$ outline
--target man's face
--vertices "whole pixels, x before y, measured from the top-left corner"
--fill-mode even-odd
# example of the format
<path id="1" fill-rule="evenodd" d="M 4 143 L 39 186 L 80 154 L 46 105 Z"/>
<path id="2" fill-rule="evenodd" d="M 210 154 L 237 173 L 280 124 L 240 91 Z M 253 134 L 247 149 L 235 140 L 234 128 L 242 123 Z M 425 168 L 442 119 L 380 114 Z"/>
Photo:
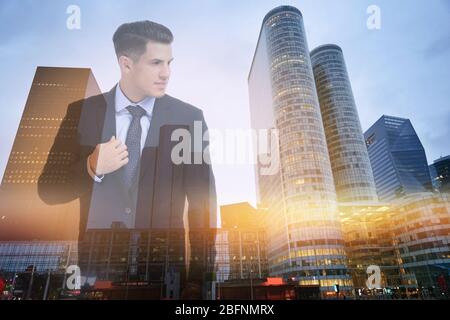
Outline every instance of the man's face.
<path id="1" fill-rule="evenodd" d="M 129 78 L 136 89 L 146 96 L 161 97 L 165 94 L 171 71 L 170 70 L 170 65 L 173 59 L 172 54 L 172 49 L 170 44 L 159 43 L 151 41 L 147 43 L 146 52 L 139 57 L 136 61 L 131 61 L 128 73 Z"/>

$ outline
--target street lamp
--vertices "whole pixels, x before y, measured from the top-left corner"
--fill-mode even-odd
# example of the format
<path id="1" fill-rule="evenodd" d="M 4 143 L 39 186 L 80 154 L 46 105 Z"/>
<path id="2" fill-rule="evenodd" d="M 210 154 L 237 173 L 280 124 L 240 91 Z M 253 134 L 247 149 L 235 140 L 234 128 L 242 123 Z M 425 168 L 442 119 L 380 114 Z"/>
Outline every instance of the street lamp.
<path id="1" fill-rule="evenodd" d="M 251 300 L 253 300 L 253 285 L 252 274 L 253 270 L 251 268 L 250 271 L 250 279 L 251 295 Z"/>

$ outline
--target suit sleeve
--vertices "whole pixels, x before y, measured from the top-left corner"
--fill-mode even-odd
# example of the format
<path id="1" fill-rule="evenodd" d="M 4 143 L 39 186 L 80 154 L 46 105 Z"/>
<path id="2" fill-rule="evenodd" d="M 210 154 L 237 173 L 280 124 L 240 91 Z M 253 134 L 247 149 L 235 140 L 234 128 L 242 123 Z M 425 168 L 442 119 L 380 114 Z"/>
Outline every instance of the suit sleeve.
<path id="1" fill-rule="evenodd" d="M 53 205 L 66 203 L 81 197 L 87 193 L 92 187 L 92 179 L 89 175 L 86 166 L 88 154 L 92 153 L 95 147 L 95 143 L 89 143 L 89 140 L 94 141 L 90 136 L 93 132 L 96 126 L 94 113 L 83 107 L 85 100 L 72 103 L 69 107 L 66 114 L 59 128 L 42 173 L 39 178 L 38 185 L 38 192 L 41 199 L 48 204 Z M 66 163 L 61 164 L 54 160 L 60 151 L 67 152 L 70 156 Z M 78 127 L 75 134 L 71 130 L 74 126 Z M 56 176 L 58 177 L 57 181 L 50 179 Z"/>

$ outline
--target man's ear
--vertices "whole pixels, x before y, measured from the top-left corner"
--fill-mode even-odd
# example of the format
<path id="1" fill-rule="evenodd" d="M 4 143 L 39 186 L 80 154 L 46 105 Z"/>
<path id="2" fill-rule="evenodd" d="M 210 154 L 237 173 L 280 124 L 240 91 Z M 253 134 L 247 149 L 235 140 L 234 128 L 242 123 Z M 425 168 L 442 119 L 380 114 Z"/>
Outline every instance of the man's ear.
<path id="1" fill-rule="evenodd" d="M 133 64 L 133 63 L 132 59 L 126 56 L 122 55 L 121 55 L 118 60 L 118 61 L 120 68 L 123 73 L 128 73 L 131 71 Z"/>

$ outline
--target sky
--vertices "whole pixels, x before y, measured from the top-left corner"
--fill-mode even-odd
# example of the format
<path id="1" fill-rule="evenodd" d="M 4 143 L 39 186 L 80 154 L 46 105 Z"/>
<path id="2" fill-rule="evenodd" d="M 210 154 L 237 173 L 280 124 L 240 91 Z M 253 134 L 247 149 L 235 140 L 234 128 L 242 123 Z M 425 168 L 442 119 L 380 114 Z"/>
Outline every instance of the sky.
<path id="1" fill-rule="evenodd" d="M 247 78 L 263 18 L 267 12 L 279 5 L 293 5 L 302 11 L 310 51 L 325 42 L 342 46 L 363 130 L 367 129 L 383 114 L 410 118 L 425 148 L 429 164 L 440 156 L 450 155 L 450 80 L 450 1 L 446 0 L 369 0 L 314 0 L 292 1 L 258 0 L 169 0 L 163 1 L 141 0 L 0 0 L 0 180 L 3 175 L 35 71 L 37 66 L 74 67 L 90 67 L 102 91 L 109 91 L 117 82 L 120 76 L 112 43 L 112 35 L 121 23 L 140 20 L 152 20 L 168 26 L 176 37 L 173 46 L 174 58 L 168 93 L 203 110 L 210 129 L 250 129 L 250 121 Z M 256 205 L 254 170 L 252 164 L 214 164 L 219 205 L 246 201 Z M 66 12 L 69 5 L 77 5 L 81 11 L 80 29 L 69 30 L 65 24 L 70 15 Z M 381 29 L 369 29 L 366 23 L 370 15 L 366 10 L 371 4 L 380 7 Z"/>

